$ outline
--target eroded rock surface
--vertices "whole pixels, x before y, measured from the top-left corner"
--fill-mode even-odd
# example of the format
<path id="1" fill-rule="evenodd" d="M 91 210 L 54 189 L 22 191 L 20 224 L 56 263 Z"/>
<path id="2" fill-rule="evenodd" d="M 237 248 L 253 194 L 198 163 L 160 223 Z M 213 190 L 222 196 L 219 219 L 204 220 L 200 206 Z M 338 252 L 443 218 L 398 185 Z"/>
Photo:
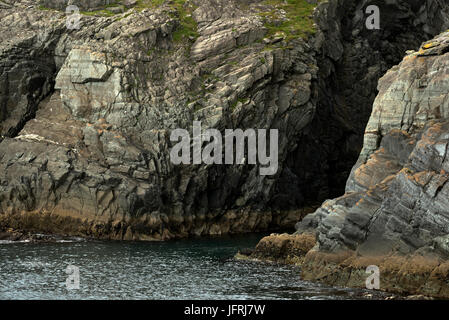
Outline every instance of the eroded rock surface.
<path id="1" fill-rule="evenodd" d="M 365 143 L 358 162 L 354 168 L 347 184 L 347 193 L 343 197 L 328 201 L 315 213 L 298 224 L 298 229 L 303 230 L 312 227 L 318 227 L 320 248 L 330 251 L 349 249 L 389 251 L 394 249 L 404 253 L 410 253 L 426 245 L 430 245 L 435 238 L 448 234 L 447 224 L 448 208 L 445 184 L 447 177 L 446 149 L 448 134 L 449 86 L 447 72 L 449 65 L 449 32 L 445 32 L 431 41 L 424 43 L 421 49 L 406 56 L 401 64 L 392 68 L 379 82 L 379 93 L 374 103 L 373 111 L 365 132 Z"/>
<path id="2" fill-rule="evenodd" d="M 419 51 L 410 51 L 400 64 L 389 70 L 379 81 L 379 93 L 375 100 L 372 113 L 365 132 L 364 147 L 347 183 L 345 195 L 325 202 L 316 212 L 307 216 L 297 224 L 297 234 L 313 232 L 318 244 L 304 256 L 304 276 L 308 279 L 318 279 L 339 285 L 364 286 L 362 273 L 368 265 L 378 265 L 383 273 L 384 289 L 394 291 L 428 294 L 441 297 L 448 297 L 448 288 L 444 280 L 447 276 L 447 240 L 449 236 L 449 195 L 447 146 L 449 142 L 448 100 L 449 94 L 449 32 L 445 32 L 430 41 L 423 43 Z M 324 266 L 323 261 L 330 262 Z"/>
<path id="3" fill-rule="evenodd" d="M 285 196 L 281 197 L 284 202 L 294 199 L 300 204 L 300 199 L 321 203 L 326 199 L 337 197 L 344 193 L 346 181 L 360 153 L 363 143 L 363 133 L 370 116 L 373 104 L 376 97 L 378 80 L 394 65 L 399 64 L 407 50 L 417 50 L 423 42 L 449 28 L 449 3 L 441 1 L 409 1 L 405 0 L 379 1 L 340 0 L 336 1 L 325 1 L 318 6 L 314 15 L 318 30 L 314 43 L 321 48 L 317 57 L 319 69 L 319 98 L 314 119 L 298 142 L 298 147 L 289 154 L 287 161 L 289 172 L 285 171 L 282 177 L 289 182 L 289 188 L 279 188 Z M 367 15 L 365 11 L 368 5 L 378 5 L 380 12 L 381 30 L 368 30 L 365 24 Z"/>
<path id="4" fill-rule="evenodd" d="M 157 240 L 188 236 L 253 231 L 292 225 L 303 212 L 272 210 L 265 206 L 272 199 L 277 176 L 260 176 L 258 165 L 174 166 L 170 160 L 170 132 L 177 128 L 191 129 L 194 120 L 202 121 L 203 128 L 233 129 L 279 129 L 279 172 L 283 172 L 283 164 L 288 151 L 294 148 L 303 128 L 312 121 L 315 111 L 317 93 L 312 86 L 318 75 L 314 49 L 299 37 L 288 45 L 282 38 L 270 41 L 257 4 L 244 10 L 234 1 L 211 1 L 186 2 L 182 10 L 189 12 L 197 25 L 196 35 L 187 29 L 177 7 L 169 2 L 157 7 L 131 11 L 109 17 L 82 16 L 80 30 L 67 30 L 65 13 L 40 9 L 25 2 L 8 2 L 12 6 L 1 11 L 0 36 L 1 78 L 7 91 L 1 92 L 2 106 L 1 132 L 4 138 L 0 145 L 0 206 L 2 226 L 17 229 L 48 231 L 118 239 Z"/>
<path id="5" fill-rule="evenodd" d="M 343 191 L 343 185 L 362 146 L 363 129 L 370 114 L 378 78 L 393 64 L 398 63 L 406 50 L 415 48 L 448 26 L 448 5 L 440 1 L 378 1 L 386 26 L 379 31 L 366 31 L 364 17 L 367 1 L 340 0 L 320 1 L 313 15 L 316 23 L 314 34 L 287 40 L 284 31 L 271 34 L 266 19 L 285 19 L 285 11 L 259 0 L 241 2 L 229 0 L 187 1 L 180 8 L 178 1 L 142 9 L 142 2 L 122 1 L 120 11 L 103 10 L 82 16 L 80 30 L 67 30 L 65 12 L 45 9 L 30 0 L 1 0 L 0 5 L 0 194 L 1 226 L 119 239 L 156 240 L 187 236 L 263 230 L 292 225 L 317 202 Z M 259 176 L 259 167 L 251 165 L 225 166 L 174 166 L 169 159 L 171 130 L 178 128 L 190 129 L 194 120 L 202 121 L 203 128 L 231 129 L 240 128 L 279 129 L 279 170 L 275 176 Z M 367 157 L 382 170 L 365 164 L 358 176 L 352 175 L 347 187 L 357 190 L 338 200 L 335 208 L 356 206 L 359 194 L 404 167 L 420 138 L 413 129 L 416 108 L 405 103 L 396 114 L 383 113 L 377 123 L 386 124 L 368 135 L 358 168 Z M 308 219 L 312 227 L 322 224 L 323 232 L 317 240 L 330 248 L 352 248 L 358 244 L 354 237 L 334 240 L 346 223 L 344 217 L 321 224 L 321 218 Z M 445 35 L 437 43 L 430 43 L 409 59 L 432 59 L 445 55 Z M 44 7 L 60 8 L 61 1 L 43 1 Z M 438 104 L 437 92 L 428 90 L 432 105 Z M 406 122 L 393 126 L 388 121 L 397 122 L 402 111 Z M 398 131 L 387 138 L 385 132 L 394 128 Z M 420 87 L 430 82 L 420 77 Z M 432 125 L 422 117 L 420 124 Z M 384 188 L 375 192 L 381 198 Z M 347 232 L 359 232 L 355 226 Z"/>

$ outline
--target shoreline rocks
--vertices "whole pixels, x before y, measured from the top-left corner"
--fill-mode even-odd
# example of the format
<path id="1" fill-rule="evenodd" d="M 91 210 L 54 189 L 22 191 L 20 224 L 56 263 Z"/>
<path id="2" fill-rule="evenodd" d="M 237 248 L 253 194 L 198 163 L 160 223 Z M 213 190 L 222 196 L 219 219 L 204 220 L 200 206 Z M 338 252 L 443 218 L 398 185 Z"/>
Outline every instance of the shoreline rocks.
<path id="1" fill-rule="evenodd" d="M 419 51 L 409 53 L 399 65 L 392 68 L 379 82 L 379 93 L 375 101 L 372 114 L 366 129 L 364 147 L 347 183 L 345 195 L 325 202 L 316 212 L 307 216 L 296 225 L 296 232 L 292 239 L 311 233 L 316 237 L 316 245 L 300 258 L 304 280 L 316 280 L 340 286 L 363 287 L 366 278 L 365 269 L 369 264 L 379 266 L 382 290 L 417 295 L 422 294 L 440 298 L 449 298 L 449 292 L 447 283 L 449 260 L 448 244 L 449 233 L 448 172 L 447 147 L 449 143 L 448 101 L 449 91 L 447 71 L 449 67 L 449 30 L 422 44 Z M 270 239 L 272 246 L 280 239 Z M 267 249 L 268 257 L 273 250 Z"/>
<path id="2" fill-rule="evenodd" d="M 336 253 L 321 252 L 315 245 L 315 234 L 273 234 L 262 239 L 253 251 L 240 252 L 236 254 L 235 259 L 296 265 L 301 268 L 301 278 L 306 281 L 315 281 L 337 287 L 366 288 L 366 280 L 369 275 L 366 271 L 367 267 L 374 265 L 378 266 L 380 271 L 380 290 L 391 293 L 398 294 L 394 299 L 419 300 L 427 300 L 437 298 L 447 299 L 449 295 L 449 286 L 446 280 L 449 275 L 449 262 L 438 257 L 418 254 L 408 256 L 395 254 L 374 256 L 362 256 L 354 251 L 343 251 Z"/>

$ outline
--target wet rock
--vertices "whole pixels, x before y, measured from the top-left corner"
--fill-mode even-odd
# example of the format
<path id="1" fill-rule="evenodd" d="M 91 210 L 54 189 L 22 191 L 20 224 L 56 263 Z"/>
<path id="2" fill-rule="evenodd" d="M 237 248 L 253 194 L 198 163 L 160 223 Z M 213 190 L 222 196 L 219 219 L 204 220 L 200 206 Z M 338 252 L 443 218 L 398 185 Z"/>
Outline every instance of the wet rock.
<path id="1" fill-rule="evenodd" d="M 252 252 L 248 255 L 250 259 L 278 262 L 279 263 L 298 263 L 306 254 L 310 250 L 315 246 L 316 240 L 313 234 L 290 235 L 288 234 L 273 234 L 263 238 Z"/>

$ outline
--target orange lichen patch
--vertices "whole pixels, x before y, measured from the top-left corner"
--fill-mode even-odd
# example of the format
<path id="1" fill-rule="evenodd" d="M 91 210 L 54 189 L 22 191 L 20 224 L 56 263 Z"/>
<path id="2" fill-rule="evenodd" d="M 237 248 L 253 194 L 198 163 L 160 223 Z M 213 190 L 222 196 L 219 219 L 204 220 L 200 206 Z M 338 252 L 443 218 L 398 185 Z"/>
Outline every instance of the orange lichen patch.
<path id="1" fill-rule="evenodd" d="M 329 253 L 321 252 L 314 250 L 310 250 L 306 255 L 306 262 L 311 264 L 312 265 L 318 265 L 335 264 L 339 264 L 349 259 L 354 255 L 354 251 L 343 251 L 339 253 Z"/>
<path id="2" fill-rule="evenodd" d="M 103 132 L 103 130 L 102 129 L 98 129 L 97 131 L 99 135 L 100 133 L 100 136 Z"/>
<path id="3" fill-rule="evenodd" d="M 412 173 L 413 175 L 413 173 L 410 168 L 405 167 L 399 171 L 399 174 L 403 174 L 407 176 L 410 176 Z"/>
<path id="4" fill-rule="evenodd" d="M 88 128 L 89 127 L 92 127 L 94 125 L 90 123 L 87 123 Z"/>
<path id="5" fill-rule="evenodd" d="M 415 174 L 413 176 L 414 181 L 423 186 L 425 186 L 431 179 L 434 174 L 434 173 L 427 171 L 423 171 Z"/>
<path id="6" fill-rule="evenodd" d="M 440 173 L 441 175 L 445 175 L 448 173 L 443 169 L 441 169 Z"/>
<path id="7" fill-rule="evenodd" d="M 383 180 L 381 181 L 382 187 L 382 189 L 387 188 L 388 188 L 388 184 L 393 180 L 396 178 L 396 174 L 393 174 L 388 176 Z"/>
<path id="8" fill-rule="evenodd" d="M 395 174 L 400 168 L 396 162 L 390 160 L 386 160 L 385 155 L 386 151 L 383 147 L 371 155 L 366 163 L 361 165 L 360 167 L 355 170 L 353 177 L 357 184 L 366 188 L 370 186 L 376 185 L 384 180 L 386 176 L 391 174 Z M 378 168 L 384 168 L 380 172 Z"/>
<path id="9" fill-rule="evenodd" d="M 440 134 L 444 132 L 443 128 L 443 124 L 441 123 L 437 123 L 433 125 L 428 129 L 427 137 L 428 136 L 438 134 Z"/>
<path id="10" fill-rule="evenodd" d="M 107 130 L 111 129 L 112 127 L 112 125 L 106 123 L 102 123 L 100 126 L 102 129 Z"/>
<path id="11" fill-rule="evenodd" d="M 115 135 L 114 138 L 120 139 L 123 137 L 120 135 Z"/>
<path id="12" fill-rule="evenodd" d="M 399 129 L 393 129 L 389 132 L 392 133 L 399 133 L 405 136 L 410 137 L 410 135 L 407 131 Z"/>
<path id="13" fill-rule="evenodd" d="M 288 261 L 294 261 L 293 257 L 302 257 L 315 246 L 316 242 L 315 235 L 307 233 L 305 234 L 296 235 L 282 234 L 273 234 L 262 239 L 257 245 L 253 254 L 251 254 L 251 258 L 262 259 L 273 261 L 285 262 Z"/>
<path id="14" fill-rule="evenodd" d="M 416 53 L 414 54 L 408 55 L 404 57 L 402 63 L 401 61 L 401 66 L 403 61 L 404 65 L 407 65 L 417 58 L 417 54 Z"/>
<path id="15" fill-rule="evenodd" d="M 427 49 L 438 46 L 440 44 L 437 42 L 429 42 L 431 43 L 424 44 L 423 47 L 425 49 Z"/>

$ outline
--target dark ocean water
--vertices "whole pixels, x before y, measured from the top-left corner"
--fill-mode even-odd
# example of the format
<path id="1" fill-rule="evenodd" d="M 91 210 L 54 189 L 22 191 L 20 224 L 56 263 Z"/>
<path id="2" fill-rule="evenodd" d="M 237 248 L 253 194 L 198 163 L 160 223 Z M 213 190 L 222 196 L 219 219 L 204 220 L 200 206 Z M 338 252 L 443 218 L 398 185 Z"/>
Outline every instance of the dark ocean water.
<path id="1" fill-rule="evenodd" d="M 295 267 L 251 262 L 237 261 L 232 258 L 238 250 L 243 248 L 254 247 L 263 235 L 254 234 L 240 236 L 194 239 L 156 243 L 80 241 L 49 243 L 16 243 L 0 242 L 0 299 L 225 299 L 359 299 L 382 298 L 388 295 L 361 290 L 334 288 L 301 280 L 299 267 Z M 79 268 L 79 289 L 68 289 L 66 283 L 68 276 L 66 269 L 70 264 Z"/>

